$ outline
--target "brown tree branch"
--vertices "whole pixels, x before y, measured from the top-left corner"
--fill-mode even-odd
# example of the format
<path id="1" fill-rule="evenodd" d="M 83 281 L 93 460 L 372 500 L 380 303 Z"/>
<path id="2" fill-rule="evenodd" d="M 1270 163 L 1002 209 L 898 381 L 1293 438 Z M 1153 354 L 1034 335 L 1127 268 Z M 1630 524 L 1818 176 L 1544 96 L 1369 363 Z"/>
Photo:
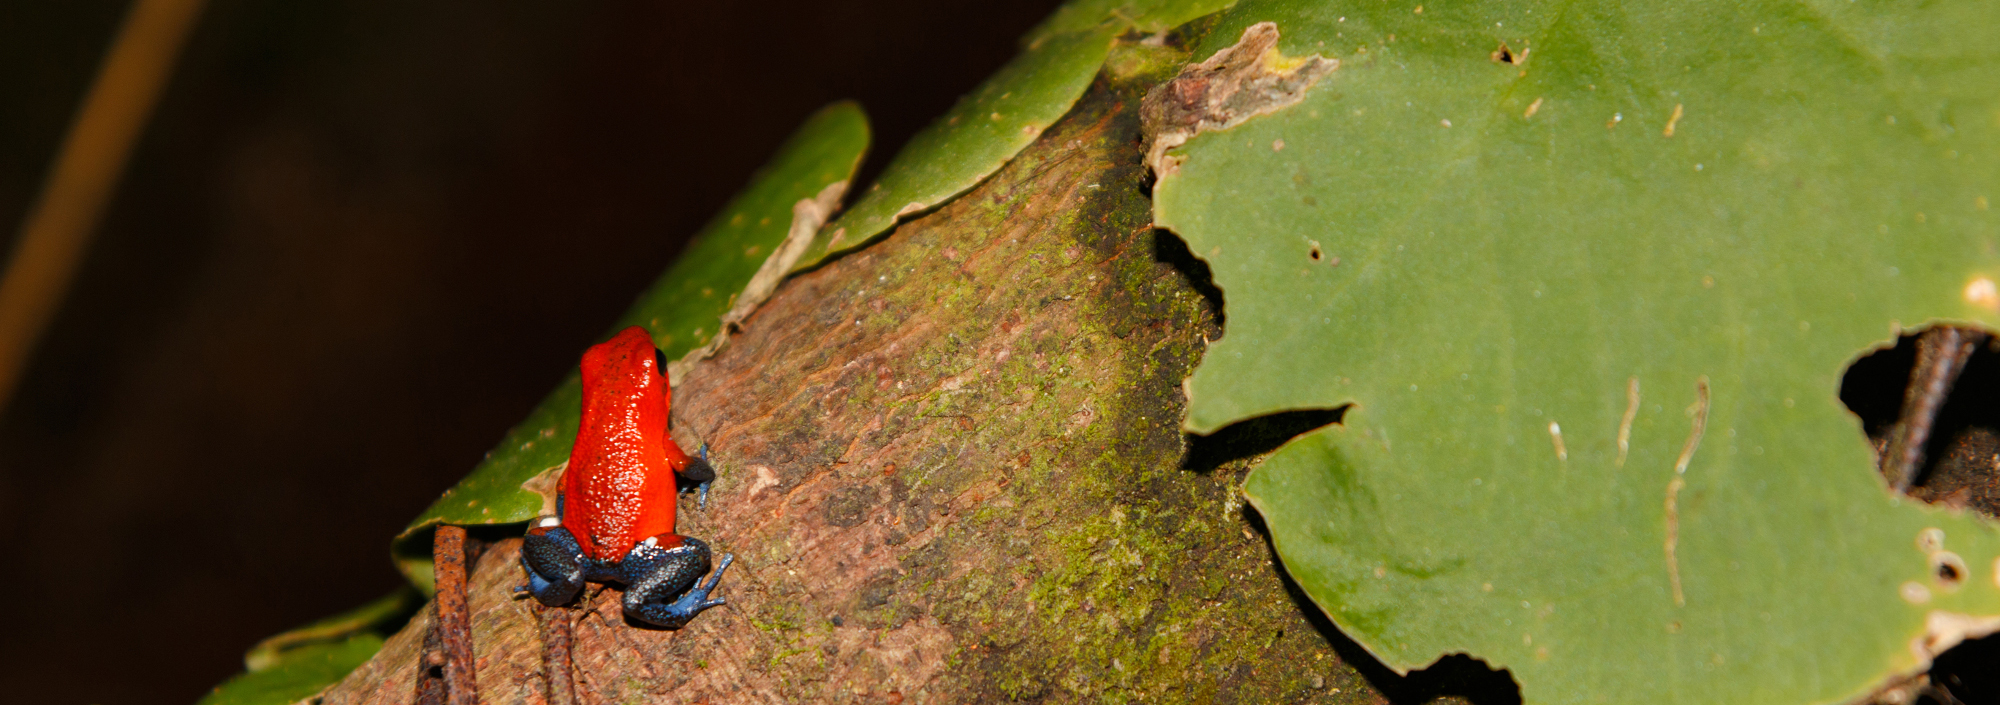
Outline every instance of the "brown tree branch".
<path id="1" fill-rule="evenodd" d="M 1343 662 L 1286 589 L 1267 543 L 1247 517 L 1237 487 L 1247 460 L 1203 472 L 1184 469 L 1182 382 L 1218 331 L 1211 306 L 1184 272 L 1157 256 L 1145 186 L 1136 103 L 1156 76 L 1104 76 L 1074 111 L 987 183 L 874 246 L 787 281 L 721 353 L 695 367 L 676 394 L 676 432 L 684 443 L 709 442 L 722 473 L 706 513 L 684 501 L 679 529 L 738 557 L 718 592 L 730 601 L 676 632 L 647 628 L 621 618 L 616 589 L 582 600 L 571 645 L 577 702 L 978 702 L 1007 700 L 1256 702 L 1369 700 L 1363 677 Z M 511 592 L 523 580 L 516 539 L 496 544 L 471 575 L 471 606 L 480 690 L 490 702 L 545 703 L 543 646 L 534 606 Z M 322 701 L 403 703 L 427 619 L 421 617 Z"/>

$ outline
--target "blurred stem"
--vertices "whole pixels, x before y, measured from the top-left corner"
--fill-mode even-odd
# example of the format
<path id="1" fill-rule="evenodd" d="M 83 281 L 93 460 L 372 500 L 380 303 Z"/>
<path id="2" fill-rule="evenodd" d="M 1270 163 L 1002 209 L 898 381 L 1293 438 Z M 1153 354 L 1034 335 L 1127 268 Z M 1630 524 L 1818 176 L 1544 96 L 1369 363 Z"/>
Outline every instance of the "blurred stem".
<path id="1" fill-rule="evenodd" d="M 60 148 L 38 198 L 25 219 L 4 273 L 0 273 L 0 409 L 12 396 L 33 349 L 58 308 L 133 147 L 172 71 L 173 63 L 202 8 L 205 0 L 137 0 L 130 10 Z"/>

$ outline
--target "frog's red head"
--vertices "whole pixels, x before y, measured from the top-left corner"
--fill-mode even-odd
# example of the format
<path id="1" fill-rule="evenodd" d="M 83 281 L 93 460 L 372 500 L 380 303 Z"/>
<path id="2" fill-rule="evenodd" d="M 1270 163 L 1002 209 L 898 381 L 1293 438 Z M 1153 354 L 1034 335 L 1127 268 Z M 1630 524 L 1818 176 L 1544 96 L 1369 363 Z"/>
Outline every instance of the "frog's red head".
<path id="1" fill-rule="evenodd" d="M 659 396 L 663 405 L 671 405 L 671 392 L 666 380 L 662 357 L 644 327 L 632 326 L 621 331 L 608 341 L 593 346 L 584 354 L 581 365 L 582 383 L 585 393 L 612 391 L 635 395 Z M 586 400 L 586 413 L 590 403 Z"/>

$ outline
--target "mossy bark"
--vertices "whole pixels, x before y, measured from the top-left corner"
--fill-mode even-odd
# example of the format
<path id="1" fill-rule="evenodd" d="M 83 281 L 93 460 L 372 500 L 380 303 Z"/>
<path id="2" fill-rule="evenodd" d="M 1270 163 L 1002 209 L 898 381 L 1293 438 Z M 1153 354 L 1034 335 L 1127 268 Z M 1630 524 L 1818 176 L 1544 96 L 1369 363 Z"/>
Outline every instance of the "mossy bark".
<path id="1" fill-rule="evenodd" d="M 674 632 L 638 627 L 620 617 L 615 590 L 588 596 L 573 610 L 576 690 L 582 702 L 964 702 L 1014 700 L 1072 702 L 1378 702 L 1382 699 L 1291 596 L 1236 488 L 1251 459 L 1188 470 L 1181 384 L 1219 330 L 1215 306 L 1170 255 L 1179 242 L 1151 229 L 1137 108 L 1141 95 L 1183 59 L 1169 50 L 1133 46 L 1121 50 L 1084 100 L 1037 143 L 971 193 L 902 226 L 883 242 L 788 281 L 719 355 L 695 367 L 675 396 L 676 432 L 684 443 L 708 442 L 722 472 L 705 512 L 684 501 L 679 529 L 737 557 L 719 592 L 730 602 Z M 543 702 L 541 641 L 530 602 L 516 599 L 518 540 L 488 549 L 471 580 L 479 685 L 486 702 Z M 406 702 L 426 618 L 418 618 L 369 663 L 322 697 L 325 703 Z"/>

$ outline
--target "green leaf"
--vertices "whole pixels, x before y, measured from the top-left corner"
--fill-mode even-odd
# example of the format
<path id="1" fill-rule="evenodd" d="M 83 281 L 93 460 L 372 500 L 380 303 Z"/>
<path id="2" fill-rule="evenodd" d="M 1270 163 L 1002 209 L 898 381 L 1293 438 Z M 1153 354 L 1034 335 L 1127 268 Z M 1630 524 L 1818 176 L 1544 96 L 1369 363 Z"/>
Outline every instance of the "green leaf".
<path id="1" fill-rule="evenodd" d="M 858 105 L 842 101 L 819 111 L 807 121 L 729 205 L 707 224 L 665 274 L 620 319 L 613 332 L 632 325 L 645 325 L 668 358 L 675 359 L 709 342 L 721 327 L 721 317 L 786 237 L 797 201 L 812 199 L 833 184 L 849 181 L 869 143 L 868 123 Z M 391 549 L 400 569 L 427 594 L 433 589 L 430 543 L 433 529 L 440 524 L 469 525 L 516 523 L 532 519 L 543 507 L 543 497 L 522 487 L 525 482 L 566 462 L 577 431 L 581 389 L 574 371 L 522 421 L 514 427 L 472 472 L 438 499 L 397 537 Z"/>
<path id="2" fill-rule="evenodd" d="M 835 254 L 859 248 L 890 229 L 899 217 L 928 210 L 967 190 L 999 168 L 1062 116 L 1079 98 L 1105 60 L 1116 32 L 1109 27 L 1049 36 L 1024 51 L 971 94 L 960 99 L 948 114 L 914 136 L 886 167 L 880 176 L 841 217 L 824 227 L 794 269 L 804 270 Z"/>
<path id="3" fill-rule="evenodd" d="M 843 216 L 823 229 L 794 270 L 815 266 L 829 256 L 860 248 L 891 229 L 899 218 L 931 209 L 972 188 L 1020 152 L 1074 105 L 1105 62 L 1114 39 L 1130 31 L 1155 33 L 1225 8 L 1235 0 L 1083 0 L 1065 5 L 1026 38 L 1024 51 L 939 119 L 913 137 Z"/>
<path id="4" fill-rule="evenodd" d="M 379 635 L 385 635 L 399 629 L 424 602 L 424 597 L 411 587 L 406 586 L 383 597 L 346 612 L 325 618 L 265 639 L 245 654 L 245 664 L 249 671 L 262 671 L 283 662 L 291 651 L 307 646 L 346 640 L 358 634 L 373 632 Z"/>
<path id="5" fill-rule="evenodd" d="M 871 138 L 866 119 L 857 103 L 840 102 L 821 110 L 796 133 L 773 160 L 722 212 L 716 215 L 680 257 L 614 326 L 615 331 L 633 325 L 647 326 L 667 359 L 673 360 L 708 342 L 717 332 L 719 319 L 769 256 L 786 237 L 795 202 L 812 198 L 827 185 L 851 179 Z"/>
<path id="6" fill-rule="evenodd" d="M 310 645 L 286 652 L 282 660 L 263 670 L 239 674 L 215 688 L 199 701 L 198 705 L 290 705 L 313 695 L 341 679 L 372 657 L 382 646 L 384 639 L 377 634 L 361 634 L 336 642 Z"/>
<path id="7" fill-rule="evenodd" d="M 1086 31 L 1110 26 L 1120 33 L 1135 32 L 1150 35 L 1174 28 L 1198 18 L 1212 14 L 1233 5 L 1237 0 L 1074 0 L 1061 7 L 1023 38 L 1023 43 L 1032 46 L 1053 35 Z"/>
<path id="8" fill-rule="evenodd" d="M 265 639 L 245 654 L 246 671 L 221 684 L 200 701 L 201 705 L 275 705 L 295 703 L 340 680 L 379 651 L 387 635 L 400 628 L 425 601 L 413 588 L 406 587 L 355 609 Z"/>
<path id="9" fill-rule="evenodd" d="M 1253 22 L 1275 21 L 1285 56 L 1322 53 L 1343 62 L 1295 105 L 1189 141 L 1156 187 L 1156 222 L 1176 230 L 1209 265 L 1226 299 L 1227 329 L 1190 381 L 1189 429 L 1200 433 L 1277 410 L 1349 406 L 1340 424 L 1292 441 L 1250 476 L 1244 491 L 1266 518 L 1287 569 L 1346 633 L 1398 670 L 1418 667 L 1462 651 L 1511 670 L 1528 702 L 1831 702 L 1922 666 L 1915 639 L 2000 626 L 1993 525 L 1890 495 L 1857 420 L 1836 398 L 1846 364 L 1905 330 L 1941 320 L 1995 328 L 2000 314 L 1967 287 L 2000 277 L 2000 223 L 1986 206 L 2000 180 L 2000 16 L 1982 2 L 1477 2 L 1426 7 L 1245 0 L 1215 25 L 1196 58 L 1227 47 Z M 1918 535 L 1935 528 L 1971 571 L 1961 587 L 1939 580 Z"/>

